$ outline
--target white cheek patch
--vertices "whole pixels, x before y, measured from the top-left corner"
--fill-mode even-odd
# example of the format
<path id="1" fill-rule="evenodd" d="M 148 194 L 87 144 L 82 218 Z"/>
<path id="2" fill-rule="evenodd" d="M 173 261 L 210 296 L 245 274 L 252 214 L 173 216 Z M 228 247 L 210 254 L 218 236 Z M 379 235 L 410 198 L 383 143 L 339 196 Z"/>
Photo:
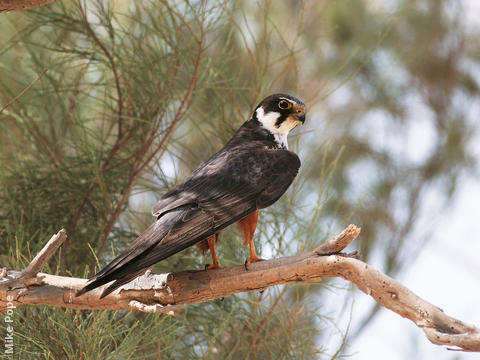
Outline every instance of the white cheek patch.
<path id="1" fill-rule="evenodd" d="M 261 107 L 256 110 L 256 115 L 258 120 L 262 125 L 262 126 L 273 134 L 276 142 L 282 147 L 288 149 L 287 137 L 290 131 L 298 125 L 299 121 L 295 119 L 290 116 L 277 127 L 276 123 L 281 114 L 277 112 L 270 112 L 265 115 L 263 107 Z"/>
<path id="2" fill-rule="evenodd" d="M 256 111 L 256 115 L 258 120 L 262 125 L 265 129 L 269 130 L 272 134 L 276 134 L 277 133 L 279 129 L 275 126 L 276 122 L 281 115 L 280 113 L 276 112 L 270 112 L 266 114 L 265 113 L 263 107 L 259 107 Z"/>

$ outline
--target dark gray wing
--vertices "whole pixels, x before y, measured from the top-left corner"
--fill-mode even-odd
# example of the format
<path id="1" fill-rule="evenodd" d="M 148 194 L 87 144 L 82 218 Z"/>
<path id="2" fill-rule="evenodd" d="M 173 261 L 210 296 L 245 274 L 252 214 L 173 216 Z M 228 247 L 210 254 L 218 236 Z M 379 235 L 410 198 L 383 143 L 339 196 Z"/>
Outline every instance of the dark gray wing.
<path id="1" fill-rule="evenodd" d="M 202 240 L 244 217 L 257 209 L 272 205 L 284 193 L 298 172 L 300 161 L 295 154 L 287 150 L 273 150 L 262 148 L 252 148 L 244 150 L 232 150 L 217 154 L 197 169 L 185 183 L 162 198 L 154 207 L 154 214 L 159 218 L 121 254 L 91 279 L 85 288 L 79 291 L 78 295 L 114 280 L 117 280 L 105 290 L 102 297 L 134 278 L 150 266 Z M 163 204 L 164 208 L 159 207 Z"/>
<path id="2" fill-rule="evenodd" d="M 287 189 L 296 175 L 300 166 L 300 161 L 297 155 L 287 150 L 270 149 L 258 148 L 236 149 L 220 152 L 204 163 L 180 186 L 162 197 L 152 208 L 152 214 L 157 217 L 171 210 L 184 205 L 196 204 L 206 209 L 211 209 L 212 205 L 216 208 L 224 206 L 228 207 L 239 202 L 246 202 L 251 195 L 258 195 L 264 191 L 258 204 L 259 209 L 269 206 L 275 202 Z"/>

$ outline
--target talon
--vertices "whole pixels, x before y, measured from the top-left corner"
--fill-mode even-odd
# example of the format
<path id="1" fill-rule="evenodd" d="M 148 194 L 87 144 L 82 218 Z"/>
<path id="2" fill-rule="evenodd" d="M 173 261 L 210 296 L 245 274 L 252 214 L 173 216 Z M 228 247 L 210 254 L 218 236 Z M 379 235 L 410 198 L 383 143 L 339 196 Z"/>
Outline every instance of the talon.
<path id="1" fill-rule="evenodd" d="M 263 261 L 265 261 L 265 259 L 258 258 L 257 256 L 251 256 L 250 258 L 246 259 L 244 265 L 246 270 L 250 270 L 248 268 L 251 264 L 252 263 Z"/>
<path id="2" fill-rule="evenodd" d="M 213 263 L 215 264 L 206 264 L 205 267 L 205 271 L 215 269 L 221 269 L 221 266 L 217 263 L 218 264 Z"/>
<path id="3" fill-rule="evenodd" d="M 265 261 L 265 259 L 258 258 L 257 256 L 252 256 L 245 261 L 245 266 L 247 267 L 252 263 L 263 261 Z"/>

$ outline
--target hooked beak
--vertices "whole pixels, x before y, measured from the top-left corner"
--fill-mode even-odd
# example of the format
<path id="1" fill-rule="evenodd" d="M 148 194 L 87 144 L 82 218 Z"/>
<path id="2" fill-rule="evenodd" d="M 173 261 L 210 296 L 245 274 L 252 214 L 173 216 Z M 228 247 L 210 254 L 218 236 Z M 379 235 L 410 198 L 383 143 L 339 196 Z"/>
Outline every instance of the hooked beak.
<path id="1" fill-rule="evenodd" d="M 293 114 L 298 120 L 302 122 L 302 124 L 304 123 L 306 119 L 305 110 L 303 107 L 296 107 L 294 110 Z"/>

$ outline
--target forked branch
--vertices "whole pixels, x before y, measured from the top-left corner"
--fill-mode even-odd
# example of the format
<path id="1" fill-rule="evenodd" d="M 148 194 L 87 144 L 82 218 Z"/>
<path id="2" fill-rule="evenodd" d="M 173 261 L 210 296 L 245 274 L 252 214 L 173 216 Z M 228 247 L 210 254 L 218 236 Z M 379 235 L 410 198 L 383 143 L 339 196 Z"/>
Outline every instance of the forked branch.
<path id="1" fill-rule="evenodd" d="M 175 313 L 188 305 L 225 297 L 235 293 L 262 290 L 270 286 L 295 282 L 302 283 L 315 283 L 329 277 L 340 277 L 356 284 L 359 289 L 372 297 L 381 305 L 412 321 L 425 332 L 428 339 L 434 344 L 453 346 L 456 350 L 471 351 L 480 351 L 480 330 L 474 326 L 466 324 L 445 314 L 442 310 L 420 298 L 398 282 L 356 258 L 355 254 L 348 255 L 339 253 L 360 234 L 360 229 L 354 225 L 350 225 L 337 236 L 329 240 L 311 252 L 252 264 L 248 270 L 241 266 L 205 271 L 189 271 L 154 275 L 148 272 L 144 275 L 125 285 L 103 299 L 98 299 L 103 288 L 96 289 L 79 297 L 75 297 L 75 291 L 84 286 L 87 280 L 83 279 L 57 276 L 41 273 L 35 274 L 66 237 L 63 230 L 54 236 L 42 251 L 24 271 L 5 270 L 1 272 L 0 289 L 0 310 L 5 310 L 7 306 L 42 305 L 94 310 L 103 309 L 131 309 L 149 312 Z"/>

